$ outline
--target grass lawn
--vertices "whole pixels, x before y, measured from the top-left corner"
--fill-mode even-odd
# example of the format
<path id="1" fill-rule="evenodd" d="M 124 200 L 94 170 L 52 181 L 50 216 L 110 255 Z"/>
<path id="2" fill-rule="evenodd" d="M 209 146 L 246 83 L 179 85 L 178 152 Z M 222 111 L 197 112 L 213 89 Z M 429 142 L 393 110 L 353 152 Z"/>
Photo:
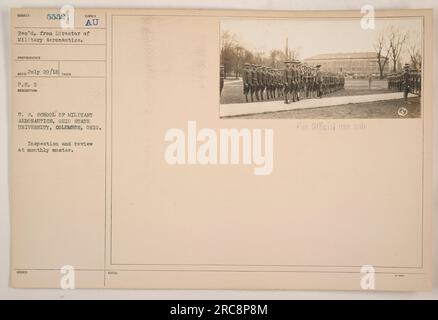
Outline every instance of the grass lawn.
<path id="1" fill-rule="evenodd" d="M 251 115 L 231 117 L 233 118 L 256 119 L 284 119 L 288 118 L 299 119 L 333 119 L 356 118 L 417 118 L 421 116 L 421 101 L 419 97 L 412 97 L 408 99 L 408 104 L 405 104 L 403 99 L 389 100 L 372 102 L 356 103 L 341 105 L 308 109 L 301 109 Z M 407 113 L 404 117 L 399 115 L 399 110 L 402 106 L 407 109 Z"/>

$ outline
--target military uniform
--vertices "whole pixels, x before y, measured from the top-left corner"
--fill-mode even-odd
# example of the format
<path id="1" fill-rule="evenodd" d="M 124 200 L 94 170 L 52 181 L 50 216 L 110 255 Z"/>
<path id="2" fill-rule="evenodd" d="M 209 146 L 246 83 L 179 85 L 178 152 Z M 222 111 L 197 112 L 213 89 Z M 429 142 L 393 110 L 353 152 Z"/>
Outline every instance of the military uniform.
<path id="1" fill-rule="evenodd" d="M 250 94 L 251 100 L 252 102 L 253 100 L 252 80 L 252 74 L 251 67 L 249 63 L 245 63 L 244 65 L 244 69 L 242 73 L 243 87 L 243 93 L 245 96 L 246 102 L 248 102 L 248 94 Z"/>
<path id="2" fill-rule="evenodd" d="M 415 71 L 415 75 L 414 79 L 415 87 L 416 88 L 415 93 L 419 96 L 421 96 L 421 71 L 417 69 Z"/>
<path id="3" fill-rule="evenodd" d="M 411 89 L 411 82 L 409 68 L 409 64 L 405 64 L 404 69 L 402 80 L 403 84 L 403 88 L 404 98 L 405 103 L 407 103 L 408 95 Z"/>
<path id="4" fill-rule="evenodd" d="M 267 71 L 265 66 L 261 66 L 260 68 L 261 80 L 261 100 L 263 100 L 263 92 L 267 91 L 266 92 L 266 100 L 270 98 L 269 97 L 267 87 Z"/>
<path id="5" fill-rule="evenodd" d="M 344 88 L 345 78 L 342 73 L 324 72 L 320 70 L 321 65 L 311 66 L 304 64 L 297 60 L 291 61 L 284 61 L 285 69 L 281 70 L 259 65 L 245 63 L 242 73 L 243 91 L 246 102 L 249 102 L 248 94 L 250 94 L 251 102 L 254 102 L 254 93 L 257 101 L 270 100 L 274 100 L 280 97 L 284 97 L 284 102 L 287 103 L 298 101 L 305 98 L 321 98 L 324 94 L 329 94 Z M 421 84 L 421 76 L 411 72 L 408 82 L 411 86 L 411 90 L 420 90 Z M 388 88 L 392 88 L 397 85 L 388 77 Z"/>
<path id="6" fill-rule="evenodd" d="M 225 72 L 224 65 L 221 65 L 220 68 L 220 96 L 221 94 L 224 86 Z"/>
<path id="7" fill-rule="evenodd" d="M 275 90 L 276 88 L 277 97 L 282 97 L 283 95 L 283 91 L 282 76 L 281 71 L 277 69 L 275 69 Z"/>
<path id="8" fill-rule="evenodd" d="M 321 65 L 317 65 L 316 67 L 315 76 L 315 85 L 316 97 L 322 98 L 323 92 L 323 75 L 320 69 Z"/>
<path id="9" fill-rule="evenodd" d="M 272 90 L 271 81 L 271 75 L 270 68 L 268 67 L 266 67 L 266 91 L 267 99 L 272 99 L 272 95 L 271 88 Z"/>
<path id="10" fill-rule="evenodd" d="M 259 96 L 258 94 L 259 86 L 257 72 L 257 66 L 254 64 L 253 64 L 251 69 L 252 83 L 251 89 L 252 91 L 251 95 L 255 94 L 257 101 L 259 101 Z"/>
<path id="11" fill-rule="evenodd" d="M 256 66 L 256 70 L 257 84 L 258 84 L 257 89 L 257 97 L 260 97 L 260 100 L 263 101 L 263 93 L 264 87 L 263 80 L 263 76 L 260 64 Z"/>
<path id="12" fill-rule="evenodd" d="M 285 68 L 283 71 L 283 79 L 284 97 L 284 101 L 287 105 L 289 102 L 289 94 L 292 93 L 293 83 L 293 72 L 291 68 L 291 62 L 289 61 L 285 61 Z"/>
<path id="13" fill-rule="evenodd" d="M 300 100 L 301 84 L 301 72 L 300 63 L 301 62 L 297 61 L 295 63 L 295 101 L 299 101 Z"/>
<path id="14" fill-rule="evenodd" d="M 309 98 L 310 86 L 310 71 L 308 66 L 304 66 L 303 82 L 304 86 L 304 96 L 305 98 Z"/>

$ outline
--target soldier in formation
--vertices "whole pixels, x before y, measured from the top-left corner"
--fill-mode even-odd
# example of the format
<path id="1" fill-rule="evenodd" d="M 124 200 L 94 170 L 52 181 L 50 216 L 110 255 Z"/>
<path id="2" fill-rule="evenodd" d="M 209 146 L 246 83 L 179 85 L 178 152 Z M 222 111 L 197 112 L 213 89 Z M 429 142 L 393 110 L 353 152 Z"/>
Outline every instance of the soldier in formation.
<path id="1" fill-rule="evenodd" d="M 284 99 L 285 103 L 295 102 L 307 98 L 320 98 L 324 95 L 330 94 L 336 91 L 344 88 L 345 79 L 343 75 L 339 73 L 334 73 L 324 72 L 320 70 L 321 65 L 311 66 L 296 60 L 289 60 L 284 62 L 285 67 L 282 70 L 260 65 L 245 63 L 242 75 L 243 81 L 243 93 L 247 102 Z"/>
<path id="2" fill-rule="evenodd" d="M 285 103 L 295 102 L 305 98 L 320 98 L 324 95 L 330 94 L 336 91 L 344 88 L 345 80 L 344 76 L 339 73 L 330 73 L 321 71 L 321 65 L 311 66 L 304 64 L 296 60 L 291 61 L 285 61 L 285 67 L 283 71 L 283 85 L 284 99 Z"/>
<path id="3" fill-rule="evenodd" d="M 220 95 L 221 95 L 224 85 L 225 74 L 225 70 L 224 65 L 220 65 Z"/>
<path id="4" fill-rule="evenodd" d="M 245 63 L 242 75 L 243 85 L 243 93 L 247 102 L 256 100 L 257 101 L 271 100 L 276 99 L 283 95 L 282 91 L 280 70 L 264 66 L 247 63 Z"/>
<path id="5" fill-rule="evenodd" d="M 405 64 L 402 72 L 389 74 L 387 78 L 388 84 L 388 89 L 393 91 L 404 92 L 404 97 L 406 103 L 407 99 L 409 93 L 418 94 L 416 95 L 421 96 L 421 71 L 415 69 L 411 69 L 409 64 Z"/>
<path id="6" fill-rule="evenodd" d="M 421 71 L 417 69 L 413 69 L 411 73 L 411 80 L 410 80 L 412 84 L 412 93 L 416 94 L 419 96 L 421 96 Z"/>
<path id="7" fill-rule="evenodd" d="M 243 87 L 243 94 L 245 95 L 246 101 L 246 102 L 250 102 L 248 100 L 248 94 L 250 94 L 250 98 L 252 103 L 253 101 L 253 94 L 254 96 L 253 86 L 251 65 L 248 63 L 244 63 L 244 68 L 242 73 Z"/>

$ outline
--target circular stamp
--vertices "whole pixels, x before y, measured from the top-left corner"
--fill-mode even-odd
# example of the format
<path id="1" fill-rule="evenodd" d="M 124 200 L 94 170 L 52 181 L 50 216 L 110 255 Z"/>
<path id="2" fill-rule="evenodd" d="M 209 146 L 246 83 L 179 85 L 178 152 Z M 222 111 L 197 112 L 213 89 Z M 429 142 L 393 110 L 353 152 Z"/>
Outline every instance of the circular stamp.
<path id="1" fill-rule="evenodd" d="M 404 107 L 400 107 L 398 110 L 398 115 L 402 117 L 406 116 L 408 113 L 408 112 L 407 108 Z"/>

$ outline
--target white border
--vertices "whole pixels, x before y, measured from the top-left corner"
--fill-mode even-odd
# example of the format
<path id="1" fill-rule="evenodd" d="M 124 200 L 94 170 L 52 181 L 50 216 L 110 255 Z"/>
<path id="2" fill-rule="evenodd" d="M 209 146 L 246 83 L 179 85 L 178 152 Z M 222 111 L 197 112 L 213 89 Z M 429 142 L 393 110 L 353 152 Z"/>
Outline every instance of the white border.
<path id="1" fill-rule="evenodd" d="M 96 1 L 77 0 L 63 1 L 1 0 L 0 5 L 0 41 L 1 45 L 0 56 L 0 299 L 438 299 L 438 245 L 434 245 L 434 291 L 417 293 L 407 292 L 396 293 L 390 292 L 306 291 L 271 291 L 201 290 L 133 290 L 89 289 L 71 290 L 49 289 L 13 289 L 9 287 L 9 269 L 10 227 L 8 181 L 8 147 L 9 135 L 8 120 L 10 116 L 10 11 L 11 7 L 59 7 L 68 4 L 78 7 L 151 8 L 254 9 L 265 10 L 359 10 L 365 4 L 374 5 L 376 9 L 409 9 L 434 8 L 434 79 L 437 79 L 438 72 L 436 43 L 438 43 L 438 34 L 436 26 L 438 19 L 438 4 L 436 0 L 399 1 L 389 0 L 314 0 L 310 1 L 302 0 L 278 0 L 274 1 L 266 0 L 210 0 L 206 1 L 188 0 L 127 0 L 123 1 L 109 0 Z M 434 159 L 436 159 L 437 135 L 437 114 L 438 88 L 436 80 L 434 86 L 434 120 L 435 125 L 434 138 Z M 436 197 L 434 205 L 434 229 L 438 230 L 437 208 Z M 434 167 L 434 187 L 438 179 L 437 171 Z M 435 244 L 438 238 L 434 237 Z"/>

